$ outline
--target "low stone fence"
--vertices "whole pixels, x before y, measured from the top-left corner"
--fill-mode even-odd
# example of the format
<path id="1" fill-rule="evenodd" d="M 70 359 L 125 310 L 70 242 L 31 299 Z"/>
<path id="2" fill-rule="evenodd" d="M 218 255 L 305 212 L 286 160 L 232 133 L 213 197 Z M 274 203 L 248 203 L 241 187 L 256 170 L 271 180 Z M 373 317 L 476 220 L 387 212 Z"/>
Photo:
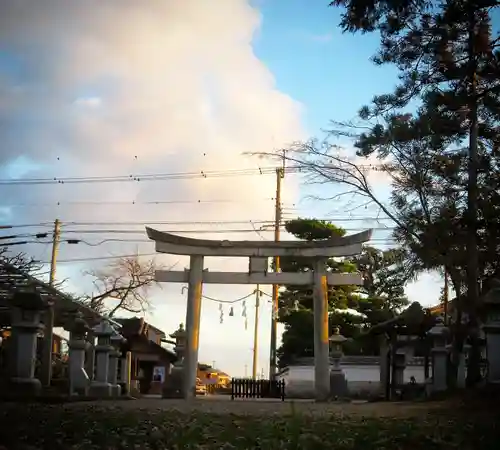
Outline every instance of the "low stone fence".
<path id="1" fill-rule="evenodd" d="M 310 380 L 298 380 L 288 379 L 285 388 L 286 399 L 309 399 L 315 397 L 314 382 Z M 367 399 L 379 397 L 381 390 L 380 383 L 373 381 L 348 381 L 347 386 L 348 384 L 349 396 L 352 398 L 358 398 Z"/>

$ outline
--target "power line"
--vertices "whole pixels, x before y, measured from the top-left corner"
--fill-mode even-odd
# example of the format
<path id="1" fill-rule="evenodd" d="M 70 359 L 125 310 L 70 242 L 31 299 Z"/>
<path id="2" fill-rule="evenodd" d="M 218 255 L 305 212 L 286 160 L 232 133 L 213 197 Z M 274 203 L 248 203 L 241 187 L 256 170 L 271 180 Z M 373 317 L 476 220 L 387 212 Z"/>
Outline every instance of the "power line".
<path id="1" fill-rule="evenodd" d="M 122 221 L 90 222 L 70 221 L 64 222 L 65 225 L 86 226 L 103 226 L 108 225 L 112 226 L 123 225 L 135 225 L 139 226 L 152 225 L 208 225 L 229 224 L 233 225 L 240 224 L 274 224 L 274 220 L 268 220 L 232 220 L 210 221 Z M 366 218 L 348 217 L 338 218 L 314 219 L 316 220 L 328 222 L 370 221 L 393 220 L 389 218 L 368 217 Z"/>
<path id="2" fill-rule="evenodd" d="M 263 167 L 215 171 L 206 171 L 202 170 L 194 172 L 163 173 L 147 174 L 137 174 L 102 176 L 67 177 L 39 178 L 0 179 L 0 185 L 40 185 L 73 184 L 106 183 L 129 182 L 164 181 L 194 179 L 219 178 L 240 176 L 267 175 L 275 175 L 277 167 Z M 313 170 L 306 167 L 296 166 L 290 166 L 283 170 L 287 174 L 312 172 Z M 389 171 L 385 166 L 381 167 L 376 165 L 357 165 L 357 169 L 373 171 Z M 331 170 L 336 170 L 333 166 Z"/>
<path id="3" fill-rule="evenodd" d="M 262 167 L 264 168 L 244 169 L 239 169 L 216 171 L 206 171 L 202 170 L 194 172 L 161 173 L 100 176 L 72 177 L 36 178 L 8 179 L 0 179 L 0 185 L 39 185 L 72 184 L 104 183 L 121 182 L 159 181 L 214 178 L 241 176 L 274 174 L 274 167 Z"/>
<path id="4" fill-rule="evenodd" d="M 102 221 L 98 222 L 70 221 L 62 222 L 62 226 L 127 226 L 166 225 L 234 225 L 252 224 L 254 225 L 269 224 L 274 224 L 274 220 L 233 220 L 211 221 L 161 221 L 155 220 L 149 221 L 145 220 L 143 221 Z M 367 222 L 371 221 L 379 222 L 393 219 L 386 217 L 381 218 L 377 217 L 329 217 L 318 220 L 334 223 L 343 222 L 352 222 L 356 221 Z M 54 223 L 48 222 L 38 222 L 40 223 L 22 224 L 12 224 L 0 225 L 0 230 L 4 229 L 25 228 L 52 228 Z"/>
<path id="5" fill-rule="evenodd" d="M 3 229 L 23 228 L 40 227 L 48 227 L 52 228 L 53 224 L 49 222 L 40 222 L 42 223 L 24 224 L 12 224 L 0 225 L 0 230 Z"/>
<path id="6" fill-rule="evenodd" d="M 69 206 L 119 206 L 117 205 L 128 206 L 164 205 L 173 204 L 194 204 L 198 205 L 207 204 L 232 203 L 239 203 L 239 201 L 233 199 L 207 200 L 197 199 L 199 200 L 175 200 L 143 201 L 137 201 L 133 200 L 127 201 L 56 201 L 52 203 L 18 203 L 3 205 L 10 208 L 50 207 Z M 265 198 L 262 201 L 274 200 L 271 198 Z"/>

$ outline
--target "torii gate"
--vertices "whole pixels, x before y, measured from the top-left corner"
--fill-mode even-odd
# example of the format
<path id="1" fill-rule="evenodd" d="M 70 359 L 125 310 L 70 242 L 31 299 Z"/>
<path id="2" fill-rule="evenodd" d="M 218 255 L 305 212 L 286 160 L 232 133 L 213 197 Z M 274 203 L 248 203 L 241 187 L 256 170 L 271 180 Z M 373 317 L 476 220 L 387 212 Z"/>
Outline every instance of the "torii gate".
<path id="1" fill-rule="evenodd" d="M 190 256 L 190 270 L 179 271 L 157 270 L 155 277 L 156 281 L 161 282 L 188 283 L 188 297 L 186 321 L 187 338 L 184 365 L 183 398 L 188 399 L 195 395 L 198 358 L 200 320 L 203 283 L 224 284 L 267 284 L 290 285 L 313 285 L 314 319 L 314 335 L 315 389 L 317 401 L 327 401 L 330 395 L 329 364 L 329 345 L 327 285 L 362 285 L 362 276 L 357 273 L 328 273 L 326 269 L 326 260 L 331 257 L 352 256 L 362 253 L 362 244 L 371 238 L 372 230 L 344 237 L 334 237 L 320 241 L 237 241 L 194 239 L 163 232 L 146 227 L 148 238 L 156 242 L 156 252 Z M 285 257 L 309 257 L 315 260 L 314 271 L 302 273 L 268 272 L 268 258 L 276 256 Z M 203 270 L 204 256 L 231 257 L 249 257 L 249 272 L 211 272 Z"/>

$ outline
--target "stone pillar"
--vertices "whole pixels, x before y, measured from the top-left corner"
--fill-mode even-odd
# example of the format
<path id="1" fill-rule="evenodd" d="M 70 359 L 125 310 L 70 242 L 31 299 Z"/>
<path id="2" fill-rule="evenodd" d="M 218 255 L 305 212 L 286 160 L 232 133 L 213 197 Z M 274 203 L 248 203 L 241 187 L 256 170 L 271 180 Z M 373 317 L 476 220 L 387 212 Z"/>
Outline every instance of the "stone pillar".
<path id="1" fill-rule="evenodd" d="M 486 340 L 486 357 L 488 361 L 488 366 L 487 381 L 490 383 L 500 383 L 500 290 L 499 281 L 495 280 L 493 287 L 484 298 L 484 303 L 486 315 L 486 319 L 483 328 Z"/>
<path id="2" fill-rule="evenodd" d="M 314 304 L 313 308 L 314 316 L 314 362 L 315 395 L 316 401 L 321 402 L 329 401 L 330 395 L 329 351 L 328 300 L 328 289 L 326 275 L 326 264 L 324 259 L 319 259 L 315 262 L 314 271 L 314 281 L 313 298 Z"/>
<path id="3" fill-rule="evenodd" d="M 342 345 L 348 339 L 340 334 L 339 328 L 335 327 L 332 335 L 329 339 L 331 346 L 330 354 L 333 364 L 330 371 L 330 395 L 335 399 L 348 397 L 348 388 L 347 381 L 340 365 L 343 354 Z"/>
<path id="4" fill-rule="evenodd" d="M 119 366 L 121 353 L 120 348 L 124 340 L 123 336 L 118 333 L 112 335 L 110 340 L 112 349 L 109 354 L 109 360 L 108 381 L 111 385 L 112 393 L 113 396 L 118 397 L 121 395 L 121 387 L 118 381 L 118 368 Z"/>
<path id="5" fill-rule="evenodd" d="M 37 338 L 38 334 L 43 328 L 41 321 L 41 316 L 42 312 L 47 306 L 46 301 L 45 303 L 38 292 L 16 292 L 11 302 L 11 321 L 12 331 L 11 338 L 15 344 L 14 351 L 10 353 L 11 363 L 11 374 L 9 390 L 13 396 L 29 396 L 38 395 L 41 390 L 41 382 L 34 377 L 37 352 Z"/>
<path id="6" fill-rule="evenodd" d="M 434 327 L 428 332 L 432 339 L 433 345 L 431 350 L 432 358 L 432 391 L 433 393 L 445 391 L 447 388 L 447 370 L 448 350 L 446 347 L 446 341 L 448 333 L 448 329 L 444 324 L 444 320 L 442 316 L 438 316 Z"/>
<path id="7" fill-rule="evenodd" d="M 123 390 L 123 394 L 130 395 L 131 374 L 131 370 L 132 354 L 130 351 L 126 351 L 124 356 L 121 358 L 120 363 L 121 367 L 120 374 L 120 383 Z"/>
<path id="8" fill-rule="evenodd" d="M 90 380 L 94 380 L 95 364 L 95 351 L 94 353 L 95 345 L 95 336 L 93 330 L 90 329 L 87 333 L 86 345 L 85 354 L 85 369 L 88 376 Z"/>
<path id="9" fill-rule="evenodd" d="M 466 379 L 467 365 L 466 361 L 467 359 L 467 355 L 470 349 L 470 345 L 464 343 L 463 347 L 462 352 L 460 352 L 458 357 L 457 372 L 457 388 L 462 389 L 466 388 Z"/>
<path id="10" fill-rule="evenodd" d="M 73 321 L 69 326 L 70 335 L 69 344 L 69 370 L 70 388 L 69 386 L 70 395 L 88 395 L 90 380 L 85 369 L 85 352 L 87 345 L 85 338 L 88 327 L 87 323 L 83 319 L 81 313 L 77 313 Z"/>
<path id="11" fill-rule="evenodd" d="M 44 334 L 42 342 L 40 373 L 40 380 L 43 386 L 48 387 L 51 385 L 52 376 L 53 344 L 53 333 L 55 314 L 54 303 L 51 299 L 49 305 L 48 303 L 44 316 Z"/>
<path id="12" fill-rule="evenodd" d="M 203 270 L 203 265 L 204 259 L 202 255 L 192 255 L 190 258 L 190 263 L 188 289 L 188 296 L 186 320 L 187 345 L 184 362 L 184 382 L 182 387 L 183 399 L 190 399 L 194 398 L 196 394 L 196 385 L 198 358 L 199 338 L 199 332 L 201 313 L 201 303 Z"/>
<path id="13" fill-rule="evenodd" d="M 404 374 L 406 367 L 406 352 L 404 348 L 397 348 L 394 354 L 394 359 L 393 363 L 394 365 L 394 369 L 393 374 L 394 372 L 393 386 L 401 388 L 405 384 L 404 379 Z"/>
<path id="14" fill-rule="evenodd" d="M 389 356 L 390 348 L 387 337 L 385 335 L 381 335 L 379 338 L 380 349 L 379 354 L 380 355 L 379 366 L 380 393 L 385 397 L 389 398 L 389 392 L 388 394 L 387 389 L 390 377 L 390 360 Z"/>
<path id="15" fill-rule="evenodd" d="M 113 349 L 110 342 L 110 339 L 114 332 L 108 321 L 103 320 L 93 330 L 97 338 L 97 345 L 95 346 L 96 362 L 96 368 L 95 379 L 91 382 L 90 395 L 98 397 L 110 397 L 112 394 L 112 385 L 108 382 L 109 362 L 109 354 Z"/>

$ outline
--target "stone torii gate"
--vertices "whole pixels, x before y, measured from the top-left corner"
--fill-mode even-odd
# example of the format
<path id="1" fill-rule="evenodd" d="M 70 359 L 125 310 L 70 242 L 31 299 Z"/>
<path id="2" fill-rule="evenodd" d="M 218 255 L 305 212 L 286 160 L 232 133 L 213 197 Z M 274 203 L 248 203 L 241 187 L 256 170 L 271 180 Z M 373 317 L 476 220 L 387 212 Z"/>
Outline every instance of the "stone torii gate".
<path id="1" fill-rule="evenodd" d="M 146 227 L 148 238 L 156 242 L 156 252 L 190 256 L 190 270 L 178 271 L 160 270 L 156 272 L 156 281 L 161 282 L 188 283 L 188 297 L 186 321 L 187 338 L 184 365 L 183 398 L 188 399 L 195 395 L 198 358 L 202 289 L 203 283 L 224 284 L 248 284 L 313 285 L 314 317 L 314 335 L 315 389 L 317 401 L 327 401 L 330 395 L 329 364 L 329 340 L 327 290 L 327 285 L 362 285 L 362 276 L 356 273 L 328 273 L 326 269 L 326 260 L 331 257 L 352 256 L 362 253 L 362 244 L 371 238 L 372 230 L 344 237 L 334 237 L 320 241 L 237 241 L 194 239 L 163 232 Z M 314 271 L 302 273 L 269 272 L 268 258 L 275 257 L 306 257 L 314 259 Z M 249 272 L 211 272 L 203 269 L 204 256 L 229 257 L 249 257 Z"/>

